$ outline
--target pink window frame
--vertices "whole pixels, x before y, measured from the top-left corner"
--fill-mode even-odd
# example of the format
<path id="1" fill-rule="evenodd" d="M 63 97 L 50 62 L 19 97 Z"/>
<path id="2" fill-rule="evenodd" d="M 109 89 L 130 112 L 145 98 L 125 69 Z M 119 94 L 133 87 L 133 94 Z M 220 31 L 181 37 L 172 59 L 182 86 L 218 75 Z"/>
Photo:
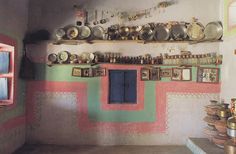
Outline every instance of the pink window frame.
<path id="1" fill-rule="evenodd" d="M 4 105 L 5 106 L 14 104 L 15 100 L 16 92 L 16 65 L 15 61 L 17 56 L 17 45 L 16 40 L 13 39 L 5 35 L 1 34 L 0 35 L 0 52 L 5 51 L 9 52 L 10 54 L 10 56 L 9 73 L 5 74 L 0 74 L 0 78 L 8 78 L 10 81 L 8 86 L 9 90 L 9 99 L 5 100 L 0 100 L 0 105 Z"/>

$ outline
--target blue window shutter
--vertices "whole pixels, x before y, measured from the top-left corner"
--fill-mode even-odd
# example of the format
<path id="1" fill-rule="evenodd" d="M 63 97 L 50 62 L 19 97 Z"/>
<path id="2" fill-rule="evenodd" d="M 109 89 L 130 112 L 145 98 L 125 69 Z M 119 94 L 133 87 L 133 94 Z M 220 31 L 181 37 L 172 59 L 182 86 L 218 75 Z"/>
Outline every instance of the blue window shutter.
<path id="1" fill-rule="evenodd" d="M 9 72 L 9 52 L 0 52 L 0 74 L 4 74 Z"/>
<path id="2" fill-rule="evenodd" d="M 137 101 L 137 71 L 133 70 L 128 70 L 130 71 L 125 71 L 125 90 L 124 88 L 125 93 L 124 91 L 125 97 L 123 98 L 125 98 L 124 102 L 132 103 L 136 103 Z"/>
<path id="3" fill-rule="evenodd" d="M 109 102 L 112 103 L 119 103 L 124 102 L 124 71 L 114 70 L 110 70 L 109 73 Z"/>
<path id="4" fill-rule="evenodd" d="M 8 98 L 8 82 L 7 78 L 0 78 L 0 100 L 7 100 Z"/>

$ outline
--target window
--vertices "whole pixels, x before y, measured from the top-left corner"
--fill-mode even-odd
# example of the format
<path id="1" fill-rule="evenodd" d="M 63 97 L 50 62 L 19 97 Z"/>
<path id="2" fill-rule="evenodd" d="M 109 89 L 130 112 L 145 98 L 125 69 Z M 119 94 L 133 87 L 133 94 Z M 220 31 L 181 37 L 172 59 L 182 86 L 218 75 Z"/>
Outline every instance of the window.
<path id="1" fill-rule="evenodd" d="M 137 71 L 135 70 L 109 70 L 109 103 L 112 104 L 133 104 L 137 103 Z"/>
<path id="2" fill-rule="evenodd" d="M 1 35 L 0 36 L 0 105 L 8 105 L 13 104 L 14 100 L 14 95 L 15 83 L 14 85 L 15 78 L 14 80 L 15 72 L 15 66 L 14 62 L 15 54 L 14 50 L 15 48 L 15 42 L 11 39 L 5 36 Z"/>

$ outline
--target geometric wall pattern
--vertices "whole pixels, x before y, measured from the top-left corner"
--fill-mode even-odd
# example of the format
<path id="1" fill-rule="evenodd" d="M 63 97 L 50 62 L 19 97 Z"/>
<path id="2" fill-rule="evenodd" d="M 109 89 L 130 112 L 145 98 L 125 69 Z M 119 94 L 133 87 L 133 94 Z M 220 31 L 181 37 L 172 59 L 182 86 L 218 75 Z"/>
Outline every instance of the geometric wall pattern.
<path id="1" fill-rule="evenodd" d="M 76 102 L 76 106 L 74 105 L 76 109 L 78 131 L 90 132 L 99 131 L 111 131 L 129 133 L 146 133 L 157 132 L 162 133 L 166 132 L 167 122 L 167 109 L 166 105 L 168 92 L 189 93 L 197 94 L 200 93 L 210 94 L 215 93 L 219 93 L 220 89 L 220 84 L 201 84 L 193 82 L 144 82 L 144 110 L 123 110 L 119 108 L 110 110 L 103 109 L 100 100 L 100 86 L 94 86 L 91 81 L 87 83 L 83 82 L 67 82 L 33 81 L 28 83 L 27 100 L 27 120 L 31 125 L 36 124 L 39 119 L 40 103 L 36 98 L 40 98 L 42 102 L 50 102 L 50 97 L 54 97 L 58 96 L 59 100 L 64 100 L 68 97 L 73 99 L 74 101 L 68 99 L 68 103 Z M 61 109 L 67 109 L 74 111 L 71 107 L 71 104 L 62 103 L 59 101 L 58 105 L 61 105 Z M 76 96 L 76 99 L 72 96 Z"/>

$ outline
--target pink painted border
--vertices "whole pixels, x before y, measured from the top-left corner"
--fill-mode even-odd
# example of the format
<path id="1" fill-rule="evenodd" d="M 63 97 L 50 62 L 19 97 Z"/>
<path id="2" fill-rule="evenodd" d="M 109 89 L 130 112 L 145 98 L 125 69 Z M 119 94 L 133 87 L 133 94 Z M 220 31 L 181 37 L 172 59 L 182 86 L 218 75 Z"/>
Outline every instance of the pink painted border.
<path id="1" fill-rule="evenodd" d="M 100 87 L 101 95 L 100 99 L 101 103 L 101 109 L 104 110 L 143 110 L 144 108 L 144 82 L 140 80 L 141 78 L 141 73 L 140 75 L 141 70 L 141 66 L 133 66 L 119 65 L 105 64 L 100 66 L 103 68 L 106 68 L 107 70 L 107 75 L 101 78 L 101 85 Z M 109 70 L 137 70 L 137 103 L 135 104 L 109 104 L 108 94 L 109 88 Z"/>
<path id="2" fill-rule="evenodd" d="M 158 119 L 154 122 L 101 122 L 91 121 L 88 116 L 87 88 L 86 83 L 70 82 L 52 82 L 36 81 L 34 82 L 30 82 L 27 86 L 27 91 L 30 93 L 27 93 L 27 122 L 34 122 L 34 113 L 35 111 L 33 97 L 34 93 L 38 91 L 47 92 L 45 91 L 62 92 L 78 92 L 78 124 L 79 129 L 84 132 L 88 132 L 95 131 L 93 132 L 101 131 L 105 132 L 107 131 L 111 131 L 129 133 L 148 133 L 155 132 L 164 133 L 166 130 L 166 105 L 167 101 L 166 95 L 168 92 L 189 93 L 220 93 L 220 84 L 200 84 L 193 82 L 157 82 L 156 87 L 156 112 L 157 110 L 156 119 Z"/>
<path id="3" fill-rule="evenodd" d="M 77 101 L 77 106 L 79 109 L 79 103 L 86 103 L 87 105 L 87 84 L 85 83 L 71 82 L 73 83 L 65 82 L 53 82 L 35 81 L 29 81 L 26 88 L 27 90 L 26 103 L 26 107 L 27 123 L 31 123 L 35 121 L 35 107 L 34 96 L 35 92 L 75 92 L 77 93 L 77 97 L 78 103 Z"/>
<path id="4" fill-rule="evenodd" d="M 4 133 L 4 132 L 17 127 L 20 125 L 24 125 L 25 123 L 25 116 L 20 116 L 15 118 L 14 118 L 10 120 L 9 120 L 6 122 L 2 124 L 0 124 L 0 133 Z"/>

